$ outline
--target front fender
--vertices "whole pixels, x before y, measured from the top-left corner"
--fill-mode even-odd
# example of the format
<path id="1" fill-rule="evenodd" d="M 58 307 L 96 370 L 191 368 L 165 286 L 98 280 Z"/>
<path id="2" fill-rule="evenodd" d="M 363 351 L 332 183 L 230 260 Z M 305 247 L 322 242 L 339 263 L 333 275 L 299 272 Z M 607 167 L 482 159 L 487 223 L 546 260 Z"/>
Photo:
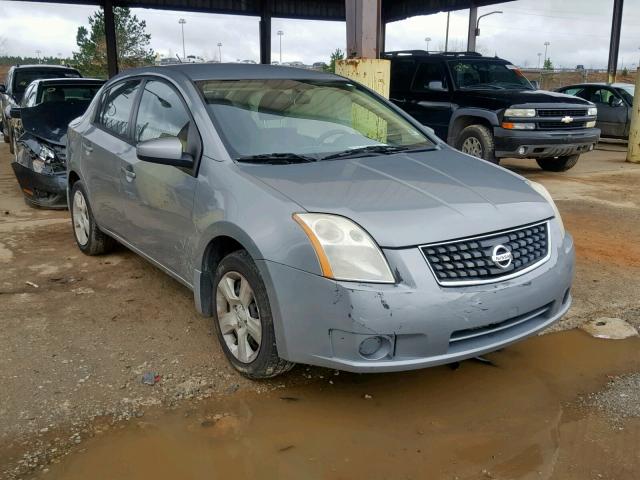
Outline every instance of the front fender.
<path id="1" fill-rule="evenodd" d="M 494 111 L 477 108 L 465 108 L 456 109 L 452 114 L 449 125 L 447 142 L 449 145 L 453 145 L 459 131 L 456 127 L 457 122 L 461 119 L 465 117 L 477 118 L 482 119 L 487 122 L 492 126 L 498 126 L 500 123 L 497 115 Z"/>

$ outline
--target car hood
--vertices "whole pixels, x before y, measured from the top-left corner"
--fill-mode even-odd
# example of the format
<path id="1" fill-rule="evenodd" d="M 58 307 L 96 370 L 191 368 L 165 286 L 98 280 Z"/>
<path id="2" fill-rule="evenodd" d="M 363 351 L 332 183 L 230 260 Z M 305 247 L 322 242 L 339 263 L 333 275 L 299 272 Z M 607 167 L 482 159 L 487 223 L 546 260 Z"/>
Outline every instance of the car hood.
<path id="1" fill-rule="evenodd" d="M 68 101 L 64 102 L 53 102 L 43 103 L 34 107 L 25 108 L 21 109 L 21 119 L 24 130 L 34 136 L 56 145 L 64 146 L 66 142 L 67 127 L 71 120 L 82 115 L 86 110 L 89 104 L 89 101 Z"/>
<path id="2" fill-rule="evenodd" d="M 364 158 L 323 161 L 315 163 L 288 165 L 256 165 L 238 164 L 243 170 L 291 199 L 306 211 L 338 214 L 350 218 L 368 231 L 380 246 L 393 248 L 411 246 L 465 237 L 519 226 L 552 217 L 554 213 L 548 202 L 528 185 L 525 179 L 502 168 L 444 147 L 432 151 L 405 153 Z"/>
<path id="3" fill-rule="evenodd" d="M 592 105 L 587 100 L 577 97 L 557 92 L 541 90 L 460 90 L 458 94 L 468 97 L 472 102 L 485 101 L 491 101 L 496 102 L 496 106 L 507 107 L 515 105 L 540 104 L 544 105 L 549 104 L 553 105 L 564 104 L 585 106 Z"/>

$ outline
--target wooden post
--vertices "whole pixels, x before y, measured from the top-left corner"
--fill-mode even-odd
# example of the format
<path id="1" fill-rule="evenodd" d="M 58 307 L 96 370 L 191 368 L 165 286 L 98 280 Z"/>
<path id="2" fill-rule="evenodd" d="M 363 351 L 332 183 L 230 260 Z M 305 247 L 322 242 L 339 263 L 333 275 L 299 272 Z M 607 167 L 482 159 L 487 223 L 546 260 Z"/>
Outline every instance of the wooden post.
<path id="1" fill-rule="evenodd" d="M 627 162 L 640 163 L 640 93 L 635 93 L 632 110 L 632 117 L 629 132 L 628 147 Z M 636 76 L 636 92 L 640 92 L 640 68 L 637 69 Z"/>

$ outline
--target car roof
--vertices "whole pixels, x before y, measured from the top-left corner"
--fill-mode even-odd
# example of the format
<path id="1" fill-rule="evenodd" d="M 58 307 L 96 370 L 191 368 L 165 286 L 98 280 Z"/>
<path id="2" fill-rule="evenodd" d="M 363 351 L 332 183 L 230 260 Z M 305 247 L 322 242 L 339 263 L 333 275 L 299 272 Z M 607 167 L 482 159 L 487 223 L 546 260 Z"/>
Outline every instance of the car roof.
<path id="1" fill-rule="evenodd" d="M 105 80 L 92 78 L 85 78 L 82 77 L 78 78 L 64 78 L 42 79 L 37 79 L 33 81 L 42 84 L 52 85 L 59 84 L 81 84 L 85 83 L 90 84 L 101 84 L 105 83 Z"/>
<path id="2" fill-rule="evenodd" d="M 11 68 L 18 69 L 57 69 L 72 70 L 76 71 L 78 70 L 74 67 L 63 65 L 38 64 L 28 64 L 26 65 L 15 65 Z"/>
<path id="3" fill-rule="evenodd" d="M 467 51 L 461 52 L 431 52 L 424 50 L 400 50 L 398 51 L 392 51 L 384 52 L 380 57 L 392 60 L 397 59 L 416 58 L 423 59 L 427 58 L 446 59 L 461 59 L 476 60 L 480 59 L 487 60 L 492 60 L 502 62 L 511 63 L 508 61 L 498 57 L 484 56 L 480 53 Z"/>
<path id="4" fill-rule="evenodd" d="M 210 80 L 247 80 L 258 79 L 262 80 L 275 79 L 318 80 L 345 80 L 344 77 L 328 73 L 305 69 L 281 66 L 260 64 L 216 63 L 185 63 L 160 66 L 153 66 L 127 70 L 113 79 L 137 75 L 152 74 L 168 75 L 176 80 L 182 75 L 193 81 Z"/>
<path id="5" fill-rule="evenodd" d="M 599 86 L 620 87 L 634 85 L 631 83 L 617 82 L 612 84 L 604 82 L 590 82 L 586 83 L 582 83 L 567 85 L 559 88 L 564 89 L 585 86 Z"/>

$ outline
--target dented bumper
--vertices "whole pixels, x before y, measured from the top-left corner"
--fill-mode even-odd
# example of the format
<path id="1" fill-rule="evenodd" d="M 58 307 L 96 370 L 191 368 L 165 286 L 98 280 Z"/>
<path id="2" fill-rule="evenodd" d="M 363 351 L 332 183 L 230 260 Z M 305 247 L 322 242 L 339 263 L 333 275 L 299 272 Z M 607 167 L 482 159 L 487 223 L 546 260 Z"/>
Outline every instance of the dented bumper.
<path id="1" fill-rule="evenodd" d="M 571 303 L 570 288 L 574 273 L 574 253 L 572 237 L 568 234 L 561 240 L 558 225 L 552 224 L 552 253 L 548 261 L 532 271 L 513 279 L 484 285 L 461 287 L 443 287 L 438 285 L 418 248 L 386 250 L 385 254 L 392 268 L 402 280 L 396 285 L 366 284 L 334 281 L 273 262 L 263 261 L 258 262 L 267 286 L 280 356 L 290 361 L 356 372 L 375 372 L 408 370 L 449 363 L 484 354 L 534 334 L 555 322 L 567 311 Z"/>

